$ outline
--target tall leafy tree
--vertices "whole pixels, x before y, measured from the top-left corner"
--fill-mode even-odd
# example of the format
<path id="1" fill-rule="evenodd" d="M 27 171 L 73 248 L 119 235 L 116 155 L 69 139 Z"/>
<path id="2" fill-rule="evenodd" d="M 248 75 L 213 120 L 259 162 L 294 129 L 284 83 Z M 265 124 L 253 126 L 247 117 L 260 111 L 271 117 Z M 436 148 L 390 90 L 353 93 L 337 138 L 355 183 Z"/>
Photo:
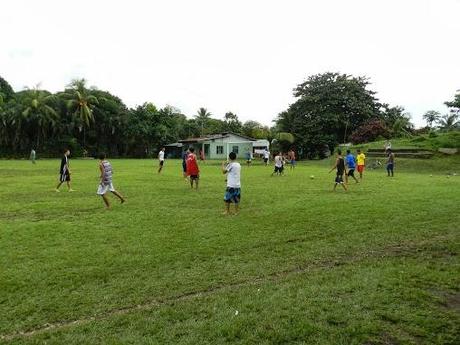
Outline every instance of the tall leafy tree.
<path id="1" fill-rule="evenodd" d="M 228 131 L 236 133 L 241 133 L 242 129 L 242 124 L 239 120 L 237 115 L 231 112 L 227 112 L 224 116 L 224 125 L 225 131 Z"/>
<path id="2" fill-rule="evenodd" d="M 70 112 L 77 118 L 78 118 L 81 124 L 89 128 L 91 122 L 94 121 L 93 111 L 93 107 L 99 103 L 98 98 L 91 94 L 90 90 L 86 86 L 86 79 L 76 79 L 69 84 L 69 88 L 65 91 L 64 95 L 67 100 L 67 106 Z"/>
<path id="3" fill-rule="evenodd" d="M 279 131 L 293 133 L 297 146 L 304 156 L 313 157 L 318 155 L 322 156 L 327 147 L 330 151 L 340 142 L 348 140 L 351 133 L 366 121 L 379 114 L 381 105 L 375 97 L 375 92 L 368 89 L 370 83 L 366 77 L 353 77 L 347 74 L 329 73 L 313 75 L 294 89 L 294 96 L 298 99 L 287 110 L 279 114 L 276 123 Z"/>
<path id="4" fill-rule="evenodd" d="M 455 113 L 452 112 L 452 113 L 444 115 L 438 120 L 438 125 L 441 130 L 445 131 L 449 131 L 457 129 L 459 129 L 460 127 L 459 115 Z"/>
<path id="5" fill-rule="evenodd" d="M 20 99 L 23 109 L 19 116 L 28 123 L 29 136 L 30 135 L 35 137 L 35 145 L 38 149 L 40 145 L 40 138 L 46 138 L 47 133 L 52 133 L 59 119 L 59 115 L 53 107 L 55 104 L 56 100 L 55 96 L 46 91 L 39 89 L 39 85 L 38 85 L 32 89 L 27 89 L 21 94 Z"/>
<path id="6" fill-rule="evenodd" d="M 212 114 L 205 108 L 201 107 L 195 116 L 197 123 L 201 129 L 201 135 L 202 137 L 205 133 L 205 130 L 206 126 L 208 123 Z"/>
<path id="7" fill-rule="evenodd" d="M 423 116 L 423 118 L 427 123 L 430 128 L 432 128 L 434 123 L 435 123 L 440 119 L 441 115 L 438 111 L 430 110 L 431 111 L 427 111 Z"/>

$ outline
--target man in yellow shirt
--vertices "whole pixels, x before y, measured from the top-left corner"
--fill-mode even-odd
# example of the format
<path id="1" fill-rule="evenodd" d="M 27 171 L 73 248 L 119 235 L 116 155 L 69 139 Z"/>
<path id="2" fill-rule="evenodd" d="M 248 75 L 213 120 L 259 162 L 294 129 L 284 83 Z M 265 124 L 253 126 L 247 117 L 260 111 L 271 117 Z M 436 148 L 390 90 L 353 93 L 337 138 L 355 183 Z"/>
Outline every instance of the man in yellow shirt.
<path id="1" fill-rule="evenodd" d="M 363 154 L 359 148 L 357 151 L 357 169 L 359 173 L 360 179 L 362 180 L 365 163 L 366 156 Z"/>

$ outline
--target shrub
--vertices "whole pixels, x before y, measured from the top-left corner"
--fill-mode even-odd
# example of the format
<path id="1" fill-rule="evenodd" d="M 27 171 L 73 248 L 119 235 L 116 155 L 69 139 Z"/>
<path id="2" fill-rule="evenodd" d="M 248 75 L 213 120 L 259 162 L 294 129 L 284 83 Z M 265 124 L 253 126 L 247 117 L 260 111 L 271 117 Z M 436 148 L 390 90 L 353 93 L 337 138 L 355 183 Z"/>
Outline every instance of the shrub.
<path id="1" fill-rule="evenodd" d="M 367 142 L 374 141 L 379 137 L 388 138 L 389 136 L 389 131 L 383 121 L 379 119 L 371 119 L 363 124 L 363 125 L 359 127 L 353 132 L 351 136 L 351 140 L 353 144 L 358 144 Z"/>

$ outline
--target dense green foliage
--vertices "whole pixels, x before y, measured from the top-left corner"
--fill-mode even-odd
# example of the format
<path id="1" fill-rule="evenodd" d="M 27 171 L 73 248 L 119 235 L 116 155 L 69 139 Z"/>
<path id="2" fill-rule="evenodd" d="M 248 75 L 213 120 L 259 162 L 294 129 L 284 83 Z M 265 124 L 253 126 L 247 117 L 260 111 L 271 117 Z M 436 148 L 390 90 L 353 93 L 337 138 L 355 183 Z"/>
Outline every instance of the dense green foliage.
<path id="1" fill-rule="evenodd" d="M 272 168 L 256 163 L 251 168 L 242 167 L 242 206 L 240 216 L 221 216 L 224 179 L 217 164 L 202 165 L 201 191 L 195 192 L 182 180 L 180 162 L 167 160 L 163 175 L 157 175 L 153 161 L 143 160 L 113 160 L 115 186 L 127 197 L 127 202 L 107 212 L 95 192 L 98 181 L 97 162 L 92 160 L 71 160 L 75 193 L 53 192 L 59 161 L 39 160 L 35 166 L 26 161 L 2 161 L 0 172 L 0 230 L 0 305 L 0 343 L 9 344 L 291 344 L 444 344 L 458 344 L 460 319 L 458 311 L 460 277 L 459 232 L 460 176 L 446 177 L 445 172 L 460 172 L 460 162 L 458 156 L 446 159 L 416 160 L 397 160 L 395 179 L 386 178 L 383 169 L 366 170 L 364 183 L 350 186 L 349 192 L 331 192 L 334 175 L 326 173 L 333 161 L 300 163 L 294 172 L 280 178 L 269 178 Z M 20 332 L 39 331 L 24 335 Z"/>
<path id="2" fill-rule="evenodd" d="M 33 147 L 42 156 L 59 154 L 65 148 L 69 147 L 75 156 L 81 156 L 85 150 L 89 155 L 95 155 L 102 150 L 113 156 L 125 156 L 144 157 L 156 153 L 161 146 L 188 137 L 230 131 L 260 138 L 267 138 L 270 134 L 270 129 L 253 120 L 242 125 L 236 114 L 230 112 L 226 113 L 223 120 L 214 119 L 204 107 L 200 109 L 195 118 L 189 119 L 176 108 L 168 106 L 160 110 L 151 103 L 145 103 L 132 109 L 128 108 L 121 99 L 105 91 L 87 87 L 84 80 L 73 80 L 64 91 L 53 94 L 39 88 L 27 89 L 15 93 L 11 87 L 4 79 L 0 78 L 0 156 L 26 156 Z"/>

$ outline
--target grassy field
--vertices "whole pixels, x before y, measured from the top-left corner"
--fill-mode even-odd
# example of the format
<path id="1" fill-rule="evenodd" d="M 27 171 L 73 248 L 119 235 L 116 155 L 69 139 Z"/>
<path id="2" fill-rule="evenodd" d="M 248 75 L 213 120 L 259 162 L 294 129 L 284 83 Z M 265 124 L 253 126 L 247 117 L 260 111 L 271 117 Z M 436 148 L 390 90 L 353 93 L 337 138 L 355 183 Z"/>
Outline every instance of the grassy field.
<path id="1" fill-rule="evenodd" d="M 0 161 L 0 343 L 11 344 L 341 344 L 460 344 L 460 212 L 460 177 L 445 173 L 460 173 L 459 156 L 446 159 L 397 161 L 394 178 L 387 178 L 383 169 L 367 171 L 363 183 L 350 185 L 349 192 L 331 192 L 334 173 L 328 174 L 329 161 L 303 163 L 283 177 L 269 177 L 272 167 L 255 166 L 242 169 L 242 202 L 240 215 L 227 217 L 222 215 L 224 179 L 216 162 L 202 165 L 201 190 L 192 192 L 181 177 L 180 161 L 167 161 L 164 174 L 158 176 L 151 160 L 113 160 L 115 186 L 128 198 L 122 206 L 113 198 L 113 208 L 105 211 L 101 199 L 95 195 L 98 182 L 97 161 L 72 160 L 74 193 L 54 193 L 59 160 L 40 161 L 34 166 L 28 161 Z"/>

